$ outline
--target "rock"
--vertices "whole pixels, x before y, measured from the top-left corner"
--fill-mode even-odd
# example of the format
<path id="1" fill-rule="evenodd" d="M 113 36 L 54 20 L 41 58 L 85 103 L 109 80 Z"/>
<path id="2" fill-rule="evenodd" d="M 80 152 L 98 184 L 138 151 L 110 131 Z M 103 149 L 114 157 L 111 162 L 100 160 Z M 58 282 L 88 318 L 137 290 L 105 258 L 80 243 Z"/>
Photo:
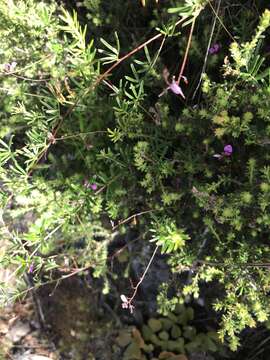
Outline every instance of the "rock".
<path id="1" fill-rule="evenodd" d="M 20 354 L 22 355 L 17 355 L 19 356 L 13 359 L 20 360 L 51 360 L 51 358 L 46 357 L 46 356 L 34 354 Z"/>
<path id="2" fill-rule="evenodd" d="M 13 343 L 17 343 L 31 331 L 30 327 L 28 323 L 24 323 L 20 321 L 16 321 L 9 330 L 6 336 L 7 336 L 8 340 L 9 338 Z"/>
<path id="3" fill-rule="evenodd" d="M 210 354 L 205 354 L 205 352 L 195 352 L 190 354 L 189 355 L 189 360 L 214 360 L 214 356 L 213 358 Z"/>

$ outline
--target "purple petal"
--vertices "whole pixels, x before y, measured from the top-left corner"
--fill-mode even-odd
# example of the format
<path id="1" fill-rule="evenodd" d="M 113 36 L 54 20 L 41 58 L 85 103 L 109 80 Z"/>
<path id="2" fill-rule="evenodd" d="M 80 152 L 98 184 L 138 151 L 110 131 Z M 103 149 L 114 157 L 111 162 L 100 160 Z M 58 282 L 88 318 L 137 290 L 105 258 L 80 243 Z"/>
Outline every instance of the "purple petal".
<path id="1" fill-rule="evenodd" d="M 225 146 L 224 147 L 224 153 L 226 156 L 230 156 L 232 154 L 233 150 L 232 146 L 229 144 Z"/>
<path id="2" fill-rule="evenodd" d="M 218 44 L 216 43 L 212 45 L 213 46 L 209 48 L 209 53 L 212 54 L 217 54 L 220 50 L 221 46 Z"/>
<path id="3" fill-rule="evenodd" d="M 9 72 L 10 70 L 11 65 L 9 63 L 5 63 L 7 64 L 4 64 L 4 70 L 5 72 Z"/>
<path id="4" fill-rule="evenodd" d="M 174 81 L 170 84 L 169 88 L 174 94 L 179 95 L 181 95 L 185 100 L 185 97 L 182 91 L 182 90 L 178 84 Z"/>
<path id="5" fill-rule="evenodd" d="M 91 189 L 95 191 L 97 190 L 97 184 L 94 183 L 90 185 Z"/>

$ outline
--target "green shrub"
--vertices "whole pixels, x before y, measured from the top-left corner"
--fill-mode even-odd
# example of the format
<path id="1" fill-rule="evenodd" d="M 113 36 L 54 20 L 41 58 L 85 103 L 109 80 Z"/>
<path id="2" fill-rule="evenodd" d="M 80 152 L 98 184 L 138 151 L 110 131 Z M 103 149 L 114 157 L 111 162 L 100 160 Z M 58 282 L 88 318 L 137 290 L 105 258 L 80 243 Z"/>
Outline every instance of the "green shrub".
<path id="1" fill-rule="evenodd" d="M 139 220 L 138 229 L 147 231 L 147 240 L 154 240 L 167 253 L 172 272 L 183 273 L 192 272 L 192 282 L 177 286 L 178 299 L 166 299 L 166 284 L 159 297 L 160 308 L 169 310 L 190 295 L 198 298 L 202 282 L 218 282 L 220 296 L 214 299 L 214 308 L 221 316 L 220 339 L 229 339 L 231 348 L 235 350 L 239 343 L 238 334 L 245 328 L 267 320 L 269 316 L 269 251 L 268 247 L 270 190 L 270 173 L 268 148 L 270 132 L 269 95 L 269 69 L 260 54 L 263 44 L 263 36 L 270 23 L 269 11 L 265 10 L 254 36 L 250 42 L 232 44 L 223 67 L 223 78 L 218 82 L 203 74 L 203 99 L 195 104 L 190 100 L 184 104 L 173 92 L 158 98 L 166 85 L 161 76 L 166 63 L 161 56 L 162 45 L 156 49 L 144 46 L 140 54 L 132 58 L 108 79 L 100 69 L 106 64 L 121 64 L 121 34 L 114 33 L 110 43 L 102 36 L 99 45 L 85 39 L 92 34 L 80 26 L 76 15 L 41 2 L 12 2 L 13 12 L 8 12 L 7 1 L 0 5 L 0 41 L 2 70 L 1 83 L 2 136 L 0 154 L 1 171 L 2 237 L 9 242 L 9 247 L 2 258 L 2 264 L 15 266 L 14 274 L 20 283 L 25 273 L 32 273 L 37 286 L 47 281 L 55 281 L 53 269 L 81 272 L 91 267 L 95 276 L 103 276 L 105 280 L 104 292 L 108 292 L 107 247 L 114 234 L 106 224 L 111 222 L 114 230 L 130 220 Z M 185 16 L 184 32 L 195 20 L 199 22 L 207 2 L 195 1 L 172 3 L 168 23 L 159 33 L 170 41 L 179 36 L 176 24 L 178 13 Z M 198 37 L 190 51 L 191 60 L 200 42 Z M 17 296 L 23 290 L 19 283 Z M 183 83 L 183 93 L 189 92 Z"/>

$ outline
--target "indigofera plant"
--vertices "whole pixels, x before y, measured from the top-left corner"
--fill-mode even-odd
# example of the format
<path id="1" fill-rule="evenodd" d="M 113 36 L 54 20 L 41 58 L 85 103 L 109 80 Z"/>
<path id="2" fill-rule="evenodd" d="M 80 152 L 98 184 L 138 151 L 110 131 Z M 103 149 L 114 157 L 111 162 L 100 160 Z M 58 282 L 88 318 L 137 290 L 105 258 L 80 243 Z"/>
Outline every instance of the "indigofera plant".
<path id="1" fill-rule="evenodd" d="M 2 266 L 11 266 L 18 281 L 17 296 L 29 292 L 23 280 L 26 273 L 33 279 L 35 286 L 57 281 L 54 270 L 58 270 L 61 279 L 90 270 L 93 275 L 104 279 L 104 294 L 110 290 L 108 259 L 108 247 L 117 231 L 124 232 L 129 225 L 144 233 L 142 247 L 152 240 L 157 244 L 149 263 L 160 249 L 165 254 L 173 276 L 177 273 L 184 280 L 174 285 L 174 297 L 168 295 L 169 283 L 164 284 L 157 299 L 163 315 L 173 312 L 176 304 L 191 297 L 198 298 L 203 284 L 211 282 L 217 290 L 209 296 L 220 322 L 220 339 L 228 340 L 233 351 L 240 343 L 239 333 L 247 327 L 253 327 L 269 319 L 269 237 L 270 171 L 268 150 L 270 134 L 269 66 L 263 60 L 264 36 L 269 26 L 269 10 L 264 10 L 251 42 L 213 47 L 215 56 L 207 51 L 206 59 L 211 65 L 206 74 L 202 74 L 202 93 L 192 100 L 196 78 L 193 68 L 198 61 L 204 61 L 200 56 L 200 45 L 206 43 L 219 44 L 218 38 L 205 42 L 205 32 L 193 32 L 203 16 L 217 17 L 215 24 L 221 20 L 211 2 L 198 0 L 159 2 L 160 11 L 153 11 L 156 25 L 160 16 L 165 25 L 157 29 L 152 37 L 141 39 L 146 30 L 133 42 L 141 26 L 134 26 L 134 35 L 126 34 L 122 11 L 115 20 L 119 29 L 105 30 L 108 24 L 112 25 L 112 16 L 101 16 L 106 9 L 102 1 L 85 2 L 86 8 L 97 9 L 92 21 L 93 29 L 80 25 L 79 17 L 51 4 L 29 0 L 25 1 L 2 1 L 0 5 L 1 119 L 0 164 L 1 232 L 6 248 L 1 257 Z M 163 319 L 160 330 L 153 331 L 152 340 L 159 344 L 184 336 L 191 344 L 194 330 L 181 328 L 176 321 L 168 330 Z M 164 68 L 177 76 L 168 83 L 171 91 L 166 97 L 158 97 L 164 86 Z M 125 308 L 135 304 L 139 282 L 134 296 L 122 298 Z M 182 58 L 172 57 L 167 53 L 173 48 L 180 49 Z M 150 26 L 151 22 L 139 15 L 138 24 Z M 183 90 L 179 82 L 185 76 L 190 81 Z M 222 62 L 225 77 L 216 75 Z M 171 342 L 165 351 L 176 351 Z M 118 1 L 107 5 L 119 7 Z M 1 293 L 7 301 L 7 291 Z M 148 264 L 142 278 L 147 276 Z M 226 27 L 226 16 L 221 28 Z"/>

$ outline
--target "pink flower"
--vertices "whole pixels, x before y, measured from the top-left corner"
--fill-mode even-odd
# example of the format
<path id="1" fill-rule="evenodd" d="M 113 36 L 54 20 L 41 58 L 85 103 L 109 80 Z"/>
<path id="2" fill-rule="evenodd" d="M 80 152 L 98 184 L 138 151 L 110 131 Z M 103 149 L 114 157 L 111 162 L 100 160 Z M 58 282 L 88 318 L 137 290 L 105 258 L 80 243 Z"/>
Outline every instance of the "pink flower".
<path id="1" fill-rule="evenodd" d="M 34 270 L 34 265 L 32 264 L 30 264 L 28 271 L 29 274 L 32 274 Z"/>
<path id="2" fill-rule="evenodd" d="M 98 187 L 96 183 L 90 183 L 86 178 L 84 181 L 84 184 L 83 184 L 85 188 L 89 189 L 90 188 L 94 191 L 96 191 Z"/>
<path id="3" fill-rule="evenodd" d="M 179 95 L 183 97 L 185 100 L 185 97 L 181 88 L 175 80 L 173 77 L 172 83 L 169 85 L 168 89 L 170 89 L 174 94 Z"/>
<path id="4" fill-rule="evenodd" d="M 159 96 L 160 97 L 168 91 L 166 90 L 171 90 L 174 94 L 179 95 L 185 99 L 184 93 L 179 85 L 179 80 L 177 81 L 175 81 L 175 76 L 172 77 L 172 82 L 170 83 L 168 79 L 170 74 L 169 73 L 168 69 L 165 67 L 163 71 L 163 77 L 165 81 L 168 86 Z M 184 82 L 187 84 L 188 82 L 186 78 L 187 77 L 182 76 L 179 78 L 183 78 Z"/>
<path id="5" fill-rule="evenodd" d="M 90 183 L 90 188 L 94 191 L 98 190 L 97 189 L 97 184 L 96 183 L 92 183 L 91 185 Z"/>

